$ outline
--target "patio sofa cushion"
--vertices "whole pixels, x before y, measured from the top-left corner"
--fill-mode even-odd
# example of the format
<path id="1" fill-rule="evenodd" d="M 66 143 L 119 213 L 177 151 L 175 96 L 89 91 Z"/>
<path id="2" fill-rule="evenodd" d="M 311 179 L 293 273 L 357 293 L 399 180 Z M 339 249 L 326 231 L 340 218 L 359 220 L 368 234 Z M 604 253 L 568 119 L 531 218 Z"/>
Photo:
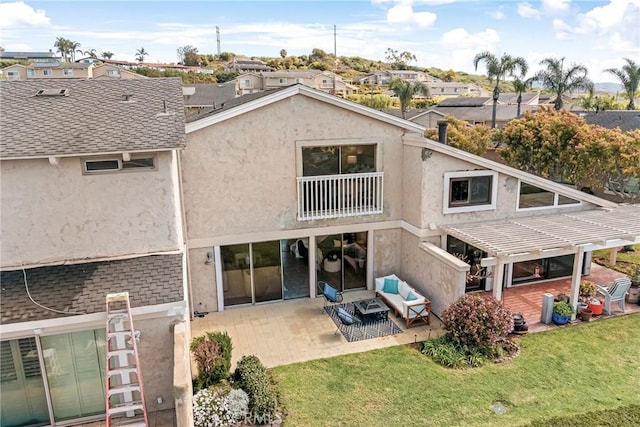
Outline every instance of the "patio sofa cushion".
<path id="1" fill-rule="evenodd" d="M 413 301 L 418 299 L 418 298 L 411 290 L 405 299 L 405 301 Z"/>
<path id="2" fill-rule="evenodd" d="M 390 278 L 385 278 L 383 287 L 383 291 L 386 293 L 393 294 L 398 294 L 398 279 Z"/>
<path id="3" fill-rule="evenodd" d="M 339 307 L 338 310 L 337 315 L 342 322 L 347 325 L 350 325 L 354 323 L 354 321 L 353 316 L 341 307 Z"/>
<path id="4" fill-rule="evenodd" d="M 422 320 L 430 325 L 430 301 L 423 296 L 413 288 L 406 282 L 401 280 L 394 274 L 387 276 L 375 279 L 375 287 L 376 295 L 385 301 L 385 302 L 394 312 L 405 320 L 408 328 L 415 320 Z M 385 286 L 388 280 L 396 280 L 398 284 L 397 293 L 390 293 Z M 412 294 L 415 299 L 408 299 Z"/>

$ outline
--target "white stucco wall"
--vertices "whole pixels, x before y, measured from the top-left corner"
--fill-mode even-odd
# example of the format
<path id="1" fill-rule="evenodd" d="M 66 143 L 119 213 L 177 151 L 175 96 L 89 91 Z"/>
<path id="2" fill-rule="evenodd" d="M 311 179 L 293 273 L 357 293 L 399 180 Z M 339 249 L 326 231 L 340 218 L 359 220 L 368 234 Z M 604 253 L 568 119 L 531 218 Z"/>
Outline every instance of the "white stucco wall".
<path id="1" fill-rule="evenodd" d="M 346 224 L 356 224 L 402 218 L 402 129 L 301 95 L 297 95 L 186 135 L 188 149 L 182 152 L 183 182 L 188 240 L 250 233 L 276 231 Z M 296 141 L 327 140 L 327 144 L 341 140 L 366 140 L 370 142 L 373 137 L 382 144 L 381 154 L 384 173 L 384 214 L 371 217 L 363 216 L 331 220 L 298 222 L 296 218 L 297 195 L 296 190 Z"/>
<path id="2" fill-rule="evenodd" d="M 57 166 L 50 165 L 48 159 L 18 160 L 3 160 L 0 168 L 2 249 L 1 256 L 2 267 L 31 265 L 177 250 L 181 248 L 180 223 L 176 206 L 178 195 L 174 192 L 177 174 L 170 172 L 176 166 L 169 152 L 156 154 L 157 170 L 83 175 L 81 158 L 60 158 Z"/>
<path id="3" fill-rule="evenodd" d="M 217 311 L 216 267 L 214 262 L 207 264 L 205 262 L 207 258 L 207 252 L 214 253 L 214 248 L 201 248 L 191 249 L 188 251 L 189 261 L 191 300 L 193 305 L 192 311 L 207 312 L 212 312 Z"/>

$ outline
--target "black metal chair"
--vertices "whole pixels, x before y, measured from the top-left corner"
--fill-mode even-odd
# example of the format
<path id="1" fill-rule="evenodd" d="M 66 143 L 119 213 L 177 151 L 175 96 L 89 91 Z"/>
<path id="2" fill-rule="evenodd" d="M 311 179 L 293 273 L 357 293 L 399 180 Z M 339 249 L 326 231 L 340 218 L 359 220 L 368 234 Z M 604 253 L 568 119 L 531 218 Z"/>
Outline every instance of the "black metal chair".
<path id="1" fill-rule="evenodd" d="M 317 285 L 318 294 L 324 296 L 324 303 L 323 310 L 328 305 L 337 304 L 343 302 L 343 296 L 342 292 L 340 292 L 333 286 L 328 283 L 323 281 L 319 281 Z"/>

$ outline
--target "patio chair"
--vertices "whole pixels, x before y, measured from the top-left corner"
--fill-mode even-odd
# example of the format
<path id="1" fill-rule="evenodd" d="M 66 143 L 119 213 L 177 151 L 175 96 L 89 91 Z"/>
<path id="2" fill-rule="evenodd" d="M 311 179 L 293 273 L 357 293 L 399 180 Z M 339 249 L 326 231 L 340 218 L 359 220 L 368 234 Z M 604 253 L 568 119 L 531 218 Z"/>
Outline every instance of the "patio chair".
<path id="1" fill-rule="evenodd" d="M 324 281 L 319 281 L 317 285 L 318 293 L 324 297 L 324 305 L 323 309 L 328 305 L 332 304 L 341 303 L 343 300 L 343 296 L 342 292 L 339 292 L 336 288 Z"/>
<path id="2" fill-rule="evenodd" d="M 605 297 L 604 310 L 608 315 L 611 315 L 611 303 L 617 301 L 623 314 L 625 310 L 624 303 L 625 305 L 625 296 L 631 286 L 631 280 L 626 277 L 615 279 L 611 285 L 607 287 L 596 285 L 597 293 Z"/>
<path id="3" fill-rule="evenodd" d="M 349 313 L 342 307 L 338 307 L 337 311 L 337 315 L 340 322 L 336 331 L 333 335 L 337 334 L 337 332 L 342 330 L 342 328 L 356 324 L 361 322 L 361 320 L 355 316 Z"/>

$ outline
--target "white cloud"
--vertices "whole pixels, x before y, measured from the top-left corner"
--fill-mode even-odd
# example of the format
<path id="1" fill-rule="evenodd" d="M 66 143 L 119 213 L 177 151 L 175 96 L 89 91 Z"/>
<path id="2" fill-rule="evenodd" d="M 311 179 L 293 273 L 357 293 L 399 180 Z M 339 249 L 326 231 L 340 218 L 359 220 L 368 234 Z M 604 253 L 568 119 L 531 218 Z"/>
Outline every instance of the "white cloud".
<path id="1" fill-rule="evenodd" d="M 533 7 L 530 3 L 526 2 L 518 4 L 517 11 L 518 15 L 525 18 L 530 18 L 539 19 L 541 15 L 541 12 Z"/>
<path id="2" fill-rule="evenodd" d="M 500 10 L 497 10 L 492 13 L 490 13 L 490 15 L 493 19 L 497 20 L 501 20 L 505 18 L 505 14 Z"/>
<path id="3" fill-rule="evenodd" d="M 386 17 L 389 24 L 408 24 L 423 28 L 433 25 L 438 16 L 430 12 L 414 12 L 411 2 L 403 2 L 395 5 L 389 9 L 388 9 Z"/>
<path id="4" fill-rule="evenodd" d="M 553 26 L 557 39 L 569 39 L 573 37 L 590 38 L 596 40 L 596 49 L 612 49 L 622 52 L 637 52 L 640 47 L 640 4 L 635 0 L 610 0 L 609 4 L 596 7 L 587 12 L 577 15 L 575 26 L 561 20 L 555 20 Z"/>
<path id="5" fill-rule="evenodd" d="M 457 28 L 443 34 L 440 40 L 441 47 L 440 49 L 447 53 L 438 55 L 437 61 L 443 63 L 451 64 L 448 68 L 470 72 L 474 72 L 473 67 L 473 58 L 478 52 L 485 51 L 496 51 L 500 40 L 499 34 L 493 29 L 489 28 L 483 31 L 475 33 L 469 33 L 465 28 Z"/>
<path id="6" fill-rule="evenodd" d="M 20 1 L 21 2 L 7 3 L 0 3 L 0 28 L 11 28 L 21 26 L 31 26 L 50 25 L 50 18 L 47 17 L 44 10 L 36 10 Z"/>
<path id="7" fill-rule="evenodd" d="M 570 6 L 571 0 L 542 0 L 542 4 L 541 8 L 544 13 L 550 15 L 557 15 L 564 14 L 570 11 Z"/>

